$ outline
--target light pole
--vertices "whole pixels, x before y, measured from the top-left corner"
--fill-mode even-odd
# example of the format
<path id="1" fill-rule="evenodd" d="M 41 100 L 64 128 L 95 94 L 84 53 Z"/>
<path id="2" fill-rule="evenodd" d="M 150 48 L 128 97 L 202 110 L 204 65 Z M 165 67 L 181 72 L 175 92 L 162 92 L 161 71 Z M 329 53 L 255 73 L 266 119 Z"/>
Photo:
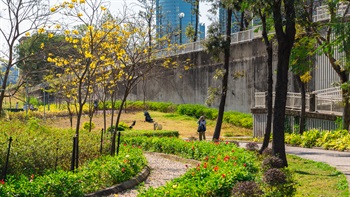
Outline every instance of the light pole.
<path id="1" fill-rule="evenodd" d="M 182 12 L 178 14 L 179 19 L 180 23 L 180 45 L 182 45 L 182 18 L 186 15 Z"/>

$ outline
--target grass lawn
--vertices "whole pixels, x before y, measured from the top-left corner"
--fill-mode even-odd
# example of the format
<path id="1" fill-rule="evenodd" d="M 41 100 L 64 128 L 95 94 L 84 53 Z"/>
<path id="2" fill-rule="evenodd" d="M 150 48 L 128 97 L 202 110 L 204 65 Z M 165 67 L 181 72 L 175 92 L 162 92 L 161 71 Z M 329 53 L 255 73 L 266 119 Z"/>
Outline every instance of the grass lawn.
<path id="1" fill-rule="evenodd" d="M 294 173 L 294 177 L 298 184 L 296 196 L 299 197 L 304 197 L 308 196 L 313 197 L 348 197 L 349 195 L 348 184 L 345 175 L 336 170 L 335 168 L 321 162 L 316 162 L 309 160 L 303 159 L 299 157 L 292 155 L 288 155 L 287 158 L 289 167 Z"/>
<path id="2" fill-rule="evenodd" d="M 289 168 L 295 172 L 295 179 L 298 183 L 296 196 L 304 197 L 308 196 L 313 197 L 349 197 L 349 192 L 347 182 L 345 176 L 328 165 L 320 162 L 315 162 L 297 157 L 292 155 L 288 155 Z M 164 130 L 174 130 L 179 131 L 180 138 L 197 137 L 198 139 L 198 135 L 196 131 L 197 127 L 197 119 L 188 116 L 184 116 L 173 113 L 165 113 L 150 111 L 149 112 L 151 116 L 158 124 L 162 124 Z M 153 130 L 153 124 L 145 122 L 145 118 L 142 112 L 122 113 L 121 121 L 130 125 L 134 119 L 136 121 L 136 125 L 134 126 L 134 130 Z M 236 127 L 224 122 L 222 128 L 222 135 L 227 132 L 235 136 L 252 136 L 252 130 Z M 63 119 L 47 120 L 47 124 L 55 127 L 64 128 L 69 128 L 69 118 L 61 118 Z M 95 129 L 100 130 L 103 126 L 103 119 L 102 115 L 97 115 L 92 119 L 96 126 Z M 207 120 L 207 130 L 206 135 L 212 137 L 216 122 L 211 120 Z M 88 117 L 84 116 L 81 123 L 88 122 Z M 107 125 L 110 125 L 110 119 L 107 120 Z"/>

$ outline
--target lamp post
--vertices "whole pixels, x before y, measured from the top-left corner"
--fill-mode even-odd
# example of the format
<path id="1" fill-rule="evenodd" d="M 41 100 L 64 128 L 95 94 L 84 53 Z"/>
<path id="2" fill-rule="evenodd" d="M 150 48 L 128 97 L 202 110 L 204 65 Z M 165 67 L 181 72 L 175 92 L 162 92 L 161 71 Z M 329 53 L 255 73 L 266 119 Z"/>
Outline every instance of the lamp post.
<path id="1" fill-rule="evenodd" d="M 180 45 L 182 45 L 182 18 L 186 15 L 182 12 L 178 14 L 179 19 L 180 23 Z"/>

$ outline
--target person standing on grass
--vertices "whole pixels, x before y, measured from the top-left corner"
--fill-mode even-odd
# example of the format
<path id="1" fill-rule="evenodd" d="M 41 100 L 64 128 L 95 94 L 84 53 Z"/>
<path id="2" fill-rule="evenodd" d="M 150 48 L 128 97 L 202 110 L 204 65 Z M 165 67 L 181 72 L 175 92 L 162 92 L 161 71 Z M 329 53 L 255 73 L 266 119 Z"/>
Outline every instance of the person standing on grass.
<path id="1" fill-rule="evenodd" d="M 201 141 L 203 140 L 201 139 L 206 140 L 205 134 L 206 128 L 206 121 L 204 116 L 201 116 L 198 121 L 198 123 L 197 121 L 198 126 L 199 140 Z"/>

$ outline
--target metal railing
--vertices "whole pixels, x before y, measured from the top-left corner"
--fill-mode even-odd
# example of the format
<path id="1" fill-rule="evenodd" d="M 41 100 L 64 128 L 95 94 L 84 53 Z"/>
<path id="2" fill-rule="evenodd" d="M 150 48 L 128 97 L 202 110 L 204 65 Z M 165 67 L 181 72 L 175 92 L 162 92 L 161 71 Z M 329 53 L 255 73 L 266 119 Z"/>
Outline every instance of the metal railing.
<path id="1" fill-rule="evenodd" d="M 286 108 L 295 109 L 301 109 L 301 93 L 289 92 L 287 92 Z M 255 95 L 255 102 L 254 107 L 259 108 L 265 108 L 266 106 L 266 99 L 267 93 L 265 92 L 256 92 Z M 310 97 L 309 94 L 306 94 L 306 110 L 309 110 Z M 275 91 L 273 94 L 273 102 L 275 98 Z"/>
<path id="2" fill-rule="evenodd" d="M 180 45 L 175 49 L 172 50 L 166 49 L 161 50 L 157 51 L 155 56 L 158 58 L 176 55 L 204 50 L 204 48 L 203 44 L 205 41 L 205 39 L 200 41 L 188 43 Z M 231 44 L 234 44 L 243 42 L 247 42 L 253 40 L 253 39 L 262 37 L 260 26 L 254 26 L 253 28 L 245 31 L 236 32 L 231 34 Z"/>
<path id="3" fill-rule="evenodd" d="M 343 112 L 342 97 L 340 88 L 330 88 L 328 89 L 320 90 L 309 93 L 306 94 L 306 110 L 310 112 L 310 95 L 315 95 L 315 100 L 314 107 L 315 111 L 325 113 L 341 114 Z M 301 93 L 289 92 L 287 94 L 286 108 L 293 109 L 301 109 Z M 266 98 L 267 92 L 255 92 L 255 99 L 254 108 L 266 108 Z M 275 98 L 275 93 L 273 93 L 273 101 Z"/>
<path id="4" fill-rule="evenodd" d="M 316 13 L 317 14 L 313 15 L 313 21 L 316 22 L 327 20 L 331 19 L 330 18 L 329 10 L 327 5 L 323 5 L 325 6 L 320 6 L 316 8 Z M 347 4 L 345 3 L 341 3 L 338 5 L 337 14 L 339 16 L 343 16 L 346 10 Z M 345 16 L 346 16 L 350 15 L 350 12 L 348 11 Z"/>

